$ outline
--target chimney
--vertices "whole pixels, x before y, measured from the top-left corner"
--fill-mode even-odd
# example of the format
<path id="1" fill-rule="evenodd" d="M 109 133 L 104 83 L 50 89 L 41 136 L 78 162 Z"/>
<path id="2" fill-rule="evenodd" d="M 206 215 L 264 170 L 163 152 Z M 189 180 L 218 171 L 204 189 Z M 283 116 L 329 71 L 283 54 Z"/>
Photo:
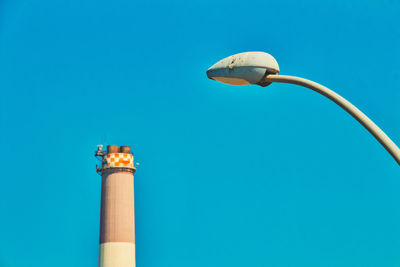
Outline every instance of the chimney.
<path id="1" fill-rule="evenodd" d="M 136 267 L 135 252 L 134 193 L 134 174 L 136 170 L 134 166 L 133 156 L 129 146 L 124 146 L 108 145 L 107 152 L 102 154 L 102 166 L 99 170 L 102 178 L 101 189 L 101 200 L 100 233 L 99 267 Z"/>

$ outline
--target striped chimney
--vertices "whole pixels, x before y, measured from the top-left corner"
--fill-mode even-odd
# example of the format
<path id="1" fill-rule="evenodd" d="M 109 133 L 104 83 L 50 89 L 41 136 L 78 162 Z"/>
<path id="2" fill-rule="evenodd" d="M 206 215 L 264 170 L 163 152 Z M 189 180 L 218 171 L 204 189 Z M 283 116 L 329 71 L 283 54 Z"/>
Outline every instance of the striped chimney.
<path id="1" fill-rule="evenodd" d="M 123 146 L 109 145 L 106 152 L 101 153 L 102 161 L 102 167 L 98 169 L 102 176 L 101 193 L 100 237 L 99 262 L 99 267 L 136 267 L 135 255 L 134 206 L 134 173 L 136 169 L 133 163 L 133 157 L 129 146 Z"/>

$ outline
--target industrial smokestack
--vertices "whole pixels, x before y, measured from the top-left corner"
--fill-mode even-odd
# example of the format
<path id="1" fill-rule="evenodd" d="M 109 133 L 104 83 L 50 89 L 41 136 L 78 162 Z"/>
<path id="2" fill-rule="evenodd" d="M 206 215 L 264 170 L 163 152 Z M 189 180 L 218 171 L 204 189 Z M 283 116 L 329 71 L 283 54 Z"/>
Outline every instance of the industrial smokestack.
<path id="1" fill-rule="evenodd" d="M 102 177 L 101 194 L 100 236 L 99 267 L 136 267 L 135 255 L 134 206 L 134 173 L 136 169 L 134 166 L 133 155 L 131 154 L 129 146 L 122 146 L 119 148 L 115 145 L 111 145 L 107 147 L 107 152 L 101 150 L 101 148 L 96 152 L 96 156 L 100 156 L 102 160 L 102 165 L 98 170 Z"/>

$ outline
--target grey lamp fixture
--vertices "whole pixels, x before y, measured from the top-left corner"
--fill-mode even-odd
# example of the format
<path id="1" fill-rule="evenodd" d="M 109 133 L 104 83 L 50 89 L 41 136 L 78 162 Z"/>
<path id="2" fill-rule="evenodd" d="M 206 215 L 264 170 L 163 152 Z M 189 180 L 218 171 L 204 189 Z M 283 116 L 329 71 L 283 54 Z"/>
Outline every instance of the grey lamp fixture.
<path id="1" fill-rule="evenodd" d="M 333 91 L 315 82 L 294 76 L 278 75 L 280 70 L 277 61 L 269 54 L 262 52 L 246 52 L 233 55 L 229 57 L 222 59 L 207 70 L 207 74 L 208 78 L 227 84 L 234 85 L 241 85 L 256 84 L 264 87 L 269 85 L 274 82 L 283 83 L 288 83 L 302 86 L 308 88 L 321 94 L 333 101 L 346 111 L 365 127 L 391 155 L 400 166 L 400 150 L 392 140 L 371 120 L 367 116 L 345 99 Z"/>

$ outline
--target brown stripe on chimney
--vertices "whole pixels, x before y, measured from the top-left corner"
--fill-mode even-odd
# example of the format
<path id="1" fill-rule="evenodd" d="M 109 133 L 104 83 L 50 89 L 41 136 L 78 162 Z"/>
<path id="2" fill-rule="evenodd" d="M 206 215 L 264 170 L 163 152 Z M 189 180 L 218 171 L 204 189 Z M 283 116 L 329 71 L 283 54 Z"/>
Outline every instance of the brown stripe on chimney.
<path id="1" fill-rule="evenodd" d="M 121 171 L 116 172 L 111 170 L 105 170 L 102 177 L 101 196 L 101 210 L 100 243 L 111 242 L 126 242 L 135 243 L 134 222 L 134 195 L 133 172 Z"/>

